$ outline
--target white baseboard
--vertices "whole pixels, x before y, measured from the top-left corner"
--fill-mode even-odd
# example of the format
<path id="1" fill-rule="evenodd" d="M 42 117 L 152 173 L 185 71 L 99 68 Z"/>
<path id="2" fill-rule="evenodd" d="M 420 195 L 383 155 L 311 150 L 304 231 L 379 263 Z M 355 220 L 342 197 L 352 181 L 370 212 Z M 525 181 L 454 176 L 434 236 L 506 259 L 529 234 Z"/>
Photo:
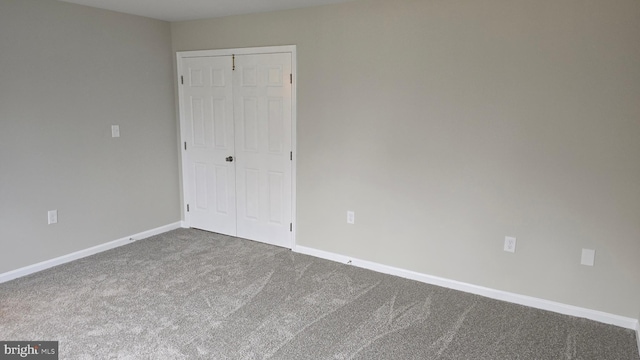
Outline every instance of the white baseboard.
<path id="1" fill-rule="evenodd" d="M 34 273 L 59 265 L 82 258 L 121 246 L 128 244 L 132 242 L 146 238 L 182 227 L 182 222 L 177 222 L 152 229 L 96 246 L 52 259 L 0 274 L 0 283 L 5 282 Z"/>
<path id="2" fill-rule="evenodd" d="M 638 319 L 638 322 L 636 324 L 636 337 L 638 348 L 639 354 L 640 352 L 640 319 Z"/>
<path id="3" fill-rule="evenodd" d="M 370 270 L 426 283 L 508 302 L 577 317 L 584 318 L 629 329 L 636 329 L 640 326 L 637 319 L 630 318 L 617 315 L 537 298 L 479 286 L 471 284 L 434 276 L 354 258 L 347 256 L 324 251 L 302 246 L 296 246 L 292 251 L 312 256 L 351 265 Z"/>

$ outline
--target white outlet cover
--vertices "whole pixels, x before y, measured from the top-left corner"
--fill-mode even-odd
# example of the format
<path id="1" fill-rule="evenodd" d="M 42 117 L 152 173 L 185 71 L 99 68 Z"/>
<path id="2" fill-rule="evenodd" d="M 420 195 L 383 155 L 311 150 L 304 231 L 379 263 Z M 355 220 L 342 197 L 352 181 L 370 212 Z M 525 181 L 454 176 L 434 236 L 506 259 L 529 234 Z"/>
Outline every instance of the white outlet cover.
<path id="1" fill-rule="evenodd" d="M 505 236 L 504 247 L 504 251 L 508 252 L 515 253 L 517 241 L 518 240 L 514 237 Z"/>
<path id="2" fill-rule="evenodd" d="M 347 223 L 350 224 L 354 224 L 355 222 L 355 213 L 352 211 L 347 211 Z"/>
<path id="3" fill-rule="evenodd" d="M 120 137 L 120 132 L 119 125 L 112 125 L 111 127 L 112 137 L 115 138 Z"/>
<path id="4" fill-rule="evenodd" d="M 49 211 L 48 212 L 48 224 L 56 224 L 58 221 L 58 217 L 57 210 L 51 210 Z"/>
<path id="5" fill-rule="evenodd" d="M 581 264 L 587 266 L 594 266 L 595 260 L 595 250 L 591 249 L 582 249 Z"/>

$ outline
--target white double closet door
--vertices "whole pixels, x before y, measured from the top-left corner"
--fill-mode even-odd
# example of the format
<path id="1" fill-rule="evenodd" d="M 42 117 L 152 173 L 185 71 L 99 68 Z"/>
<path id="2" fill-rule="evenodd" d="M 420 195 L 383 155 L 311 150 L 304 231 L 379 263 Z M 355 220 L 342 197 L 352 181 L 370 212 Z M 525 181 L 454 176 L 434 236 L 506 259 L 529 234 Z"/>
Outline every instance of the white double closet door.
<path id="1" fill-rule="evenodd" d="M 187 211 L 185 218 L 191 227 L 291 248 L 292 244 L 292 80 L 292 53 L 186 57 L 181 58 L 181 123 L 183 135 L 183 171 Z"/>

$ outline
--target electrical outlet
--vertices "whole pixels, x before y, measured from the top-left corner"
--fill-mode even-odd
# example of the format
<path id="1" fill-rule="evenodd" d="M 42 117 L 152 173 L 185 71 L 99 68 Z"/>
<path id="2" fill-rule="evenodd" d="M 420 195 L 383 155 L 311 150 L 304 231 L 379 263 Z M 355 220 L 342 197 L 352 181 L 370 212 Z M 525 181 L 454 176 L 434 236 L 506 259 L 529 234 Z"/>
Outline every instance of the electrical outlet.
<path id="1" fill-rule="evenodd" d="M 111 128 L 112 133 L 112 137 L 115 138 L 120 137 L 120 132 L 119 125 L 112 125 Z"/>
<path id="2" fill-rule="evenodd" d="M 517 241 L 515 237 L 511 237 L 507 236 L 506 238 L 505 236 L 504 247 L 504 251 L 508 252 L 515 253 L 516 247 L 516 243 Z"/>
<path id="3" fill-rule="evenodd" d="M 48 212 L 48 224 L 56 224 L 58 221 L 58 217 L 57 210 L 51 210 L 49 211 Z"/>
<path id="4" fill-rule="evenodd" d="M 595 258 L 595 250 L 591 249 L 582 249 L 581 264 L 581 265 L 590 266 L 594 266 Z"/>
<path id="5" fill-rule="evenodd" d="M 355 222 L 355 213 L 352 211 L 347 211 L 347 223 L 350 224 L 354 224 Z"/>

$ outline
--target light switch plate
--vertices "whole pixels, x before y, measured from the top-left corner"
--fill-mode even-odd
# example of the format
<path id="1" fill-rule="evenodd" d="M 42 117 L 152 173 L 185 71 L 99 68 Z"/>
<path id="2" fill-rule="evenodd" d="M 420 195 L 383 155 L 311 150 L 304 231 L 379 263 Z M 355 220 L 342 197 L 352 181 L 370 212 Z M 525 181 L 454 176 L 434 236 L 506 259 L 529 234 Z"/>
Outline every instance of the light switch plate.
<path id="1" fill-rule="evenodd" d="M 595 250 L 591 249 L 582 249 L 581 264 L 583 265 L 590 266 L 594 266 L 595 260 Z"/>

